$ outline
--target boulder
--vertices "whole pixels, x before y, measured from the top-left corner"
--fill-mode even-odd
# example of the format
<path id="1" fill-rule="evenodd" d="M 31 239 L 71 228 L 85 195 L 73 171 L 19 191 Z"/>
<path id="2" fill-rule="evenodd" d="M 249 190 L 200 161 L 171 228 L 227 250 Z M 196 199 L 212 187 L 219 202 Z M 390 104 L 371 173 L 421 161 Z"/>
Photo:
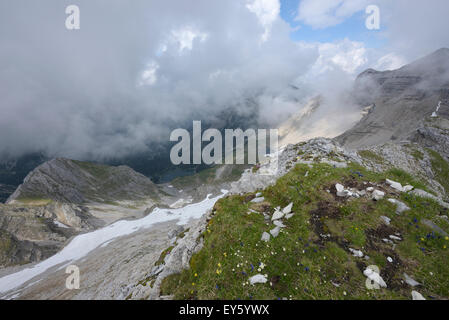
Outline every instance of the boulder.
<path id="1" fill-rule="evenodd" d="M 263 232 L 261 239 L 262 241 L 267 242 L 270 240 L 270 234 L 266 232 Z"/>
<path id="2" fill-rule="evenodd" d="M 396 213 L 399 214 L 400 214 L 406 211 L 410 210 L 410 208 L 402 202 L 398 200 L 394 199 L 388 199 L 389 202 L 395 204 L 396 206 Z"/>
<path id="3" fill-rule="evenodd" d="M 268 281 L 266 277 L 264 275 L 258 274 L 254 276 L 253 276 L 250 278 L 249 279 L 250 284 L 253 285 L 258 283 L 262 283 L 262 284 L 267 282 Z"/>
<path id="4" fill-rule="evenodd" d="M 415 300 L 426 300 L 420 293 L 416 291 L 412 291 L 412 299 Z"/>
<path id="5" fill-rule="evenodd" d="M 277 220 L 278 220 L 284 217 L 285 214 L 283 212 L 276 210 L 272 216 L 272 221 Z"/>
<path id="6" fill-rule="evenodd" d="M 285 214 L 287 214 L 291 213 L 293 204 L 293 203 L 292 201 L 289 205 L 284 208 L 282 212 Z"/>
<path id="7" fill-rule="evenodd" d="M 274 237 L 272 238 L 276 238 L 279 234 L 281 229 L 280 227 L 275 227 L 274 229 L 270 230 L 270 234 Z"/>
<path id="8" fill-rule="evenodd" d="M 374 190 L 372 196 L 373 199 L 377 201 L 378 201 L 384 198 L 385 194 L 385 193 L 379 190 Z"/>
<path id="9" fill-rule="evenodd" d="M 375 271 L 369 267 L 367 267 L 363 273 L 366 277 L 372 281 L 377 284 L 381 287 L 386 288 L 387 286 L 385 282 L 379 274 Z"/>

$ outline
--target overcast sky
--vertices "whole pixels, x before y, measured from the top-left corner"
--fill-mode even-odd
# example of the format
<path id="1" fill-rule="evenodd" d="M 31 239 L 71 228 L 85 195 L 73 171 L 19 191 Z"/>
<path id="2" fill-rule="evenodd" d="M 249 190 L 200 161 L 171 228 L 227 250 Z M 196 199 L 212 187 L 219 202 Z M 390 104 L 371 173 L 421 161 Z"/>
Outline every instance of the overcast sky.
<path id="1" fill-rule="evenodd" d="M 195 120 L 191 114 L 200 114 L 205 119 L 228 106 L 237 105 L 248 97 L 255 97 L 260 107 L 258 121 L 275 126 L 300 107 L 297 102 L 317 93 L 336 94 L 349 86 L 356 75 L 370 66 L 383 70 L 395 68 L 442 47 L 449 47 L 449 18 L 449 2 L 445 0 L 282 0 L 197 0 L 193 1 L 105 0 L 1 0 L 0 6 L 0 157 L 18 156 L 28 152 L 42 151 L 51 156 L 63 156 L 81 159 L 101 159 L 145 150 L 150 141 L 168 142 L 170 128 L 178 122 Z M 368 4 L 377 4 L 381 11 L 381 30 L 371 32 L 365 28 L 365 9 Z M 65 26 L 65 8 L 72 3 L 78 5 L 81 12 L 81 29 L 69 31 Z M 342 114 L 354 111 L 333 103 L 328 110 Z M 299 91 L 289 90 L 289 83 L 300 87 Z"/>

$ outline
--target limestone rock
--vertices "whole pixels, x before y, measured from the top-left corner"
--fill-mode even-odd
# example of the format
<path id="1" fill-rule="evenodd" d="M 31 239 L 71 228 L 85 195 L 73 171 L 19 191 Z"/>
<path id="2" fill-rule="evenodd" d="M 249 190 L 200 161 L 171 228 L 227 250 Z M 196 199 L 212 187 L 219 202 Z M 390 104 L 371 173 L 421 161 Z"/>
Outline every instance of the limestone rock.
<path id="1" fill-rule="evenodd" d="M 263 232 L 261 239 L 262 241 L 267 242 L 270 240 L 270 234 L 266 232 Z"/>
<path id="2" fill-rule="evenodd" d="M 412 291 L 412 299 L 415 300 L 426 300 L 420 293 L 416 291 Z"/>
<path id="3" fill-rule="evenodd" d="M 252 285 L 260 283 L 263 284 L 267 282 L 268 281 L 266 277 L 264 275 L 258 274 L 254 276 L 253 276 L 250 278 L 249 279 L 250 284 Z"/>
<path id="4" fill-rule="evenodd" d="M 385 194 L 383 191 L 378 190 L 374 190 L 372 196 L 373 199 L 377 201 L 378 201 L 384 198 Z"/>
<path id="5" fill-rule="evenodd" d="M 270 230 L 270 234 L 274 237 L 272 238 L 276 238 L 279 234 L 281 229 L 280 227 L 275 227 L 274 229 Z"/>
<path id="6" fill-rule="evenodd" d="M 284 217 L 285 214 L 283 212 L 276 210 L 273 215 L 272 217 L 272 221 L 278 220 Z"/>
<path id="7" fill-rule="evenodd" d="M 285 214 L 287 214 L 291 213 L 293 205 L 293 202 L 292 202 L 281 211 Z"/>

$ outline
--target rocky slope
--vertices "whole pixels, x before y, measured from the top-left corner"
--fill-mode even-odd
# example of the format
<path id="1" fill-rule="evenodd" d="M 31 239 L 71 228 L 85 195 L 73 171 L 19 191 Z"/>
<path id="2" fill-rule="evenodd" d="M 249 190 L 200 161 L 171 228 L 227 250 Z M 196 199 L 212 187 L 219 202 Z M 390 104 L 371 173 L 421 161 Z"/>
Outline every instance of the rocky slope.
<path id="1" fill-rule="evenodd" d="M 5 267 L 20 264 L 35 262 L 48 258 L 61 250 L 66 241 L 78 233 L 91 231 L 104 225 L 102 221 L 92 216 L 86 208 L 81 207 L 71 204 L 64 204 L 52 202 L 52 203 L 36 205 L 0 205 L 0 267 Z"/>
<path id="2" fill-rule="evenodd" d="M 355 149 L 365 146 L 372 146 L 391 141 L 411 140 L 427 140 L 434 145 L 439 139 L 448 140 L 441 135 L 441 130 L 431 123 L 424 121 L 433 115 L 439 105 L 438 116 L 447 119 L 449 114 L 449 49 L 444 48 L 397 70 L 380 72 L 370 69 L 359 75 L 354 86 L 354 95 L 358 103 L 363 107 L 367 107 L 368 112 L 356 126 L 336 139 L 346 147 Z"/>

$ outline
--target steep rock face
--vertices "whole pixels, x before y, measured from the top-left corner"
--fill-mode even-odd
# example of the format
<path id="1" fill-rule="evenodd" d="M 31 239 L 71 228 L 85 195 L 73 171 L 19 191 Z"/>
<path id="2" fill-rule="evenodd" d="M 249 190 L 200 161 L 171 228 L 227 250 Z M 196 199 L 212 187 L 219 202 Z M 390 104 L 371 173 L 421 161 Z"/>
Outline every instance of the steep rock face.
<path id="1" fill-rule="evenodd" d="M 24 181 L 8 199 L 6 203 L 11 203 L 17 200 L 24 199 L 49 199 L 61 202 L 70 203 L 102 202 L 124 200 L 134 200 L 146 198 L 158 198 L 158 190 L 151 180 L 126 166 L 113 167 L 85 162 L 63 159 L 53 159 L 41 165 L 27 175 Z"/>
<path id="2" fill-rule="evenodd" d="M 438 116 L 446 117 L 449 111 L 449 49 L 440 49 L 432 54 L 394 71 L 380 72 L 370 69 L 359 75 L 354 86 L 354 95 L 358 103 L 362 106 L 372 105 L 370 110 L 355 127 L 335 139 L 346 147 L 354 149 L 361 147 L 377 145 L 390 141 L 399 141 L 414 136 L 417 129 L 423 126 L 422 121 L 432 115 L 441 100 L 441 108 Z"/>
<path id="3" fill-rule="evenodd" d="M 49 257 L 59 251 L 69 238 L 79 233 L 93 230 L 104 225 L 101 221 L 93 217 L 85 208 L 70 204 L 57 203 L 53 202 L 46 205 L 33 206 L 21 205 L 0 205 L 0 267 L 4 267 L 24 263 L 36 262 Z"/>
<path id="4" fill-rule="evenodd" d="M 412 141 L 418 143 L 426 148 L 430 148 L 436 151 L 447 159 L 449 159 L 449 121 L 441 117 L 441 118 L 432 119 L 426 122 L 424 126 L 417 129 L 415 133 L 412 137 Z"/>

